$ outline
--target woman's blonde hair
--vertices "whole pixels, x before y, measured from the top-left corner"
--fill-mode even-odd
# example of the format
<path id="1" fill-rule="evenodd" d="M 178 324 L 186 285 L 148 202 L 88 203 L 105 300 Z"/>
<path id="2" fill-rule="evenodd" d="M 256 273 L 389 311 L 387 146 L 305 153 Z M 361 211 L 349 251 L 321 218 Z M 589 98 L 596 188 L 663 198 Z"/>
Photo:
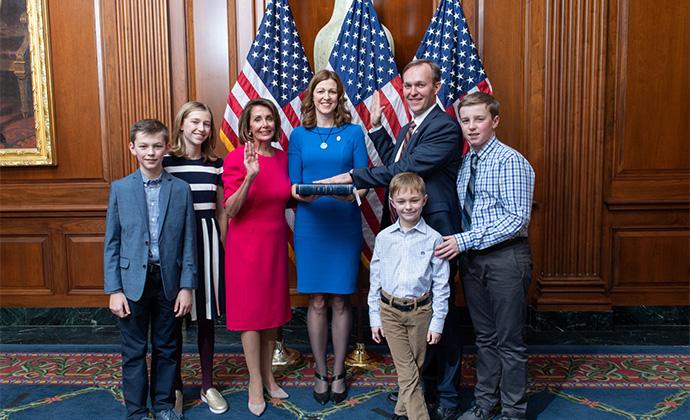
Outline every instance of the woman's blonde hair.
<path id="1" fill-rule="evenodd" d="M 209 137 L 202 143 L 201 150 L 201 155 L 204 160 L 216 161 L 218 158 L 214 150 L 216 142 L 216 132 L 213 118 L 213 114 L 210 108 L 206 105 L 200 102 L 195 101 L 191 101 L 182 105 L 175 118 L 173 126 L 171 146 L 170 154 L 177 157 L 185 157 L 187 154 L 183 134 L 181 130 L 184 121 L 192 111 L 205 111 L 209 113 L 211 123 Z"/>

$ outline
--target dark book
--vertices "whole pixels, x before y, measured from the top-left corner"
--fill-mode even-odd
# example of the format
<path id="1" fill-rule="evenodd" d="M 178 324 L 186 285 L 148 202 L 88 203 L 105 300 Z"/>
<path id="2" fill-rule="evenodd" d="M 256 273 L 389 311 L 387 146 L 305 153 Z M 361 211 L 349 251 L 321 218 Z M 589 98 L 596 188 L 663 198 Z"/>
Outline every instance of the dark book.
<path id="1" fill-rule="evenodd" d="M 303 196 L 314 195 L 349 195 L 353 194 L 354 190 L 353 184 L 316 184 L 313 183 L 309 184 L 296 184 L 296 193 Z"/>

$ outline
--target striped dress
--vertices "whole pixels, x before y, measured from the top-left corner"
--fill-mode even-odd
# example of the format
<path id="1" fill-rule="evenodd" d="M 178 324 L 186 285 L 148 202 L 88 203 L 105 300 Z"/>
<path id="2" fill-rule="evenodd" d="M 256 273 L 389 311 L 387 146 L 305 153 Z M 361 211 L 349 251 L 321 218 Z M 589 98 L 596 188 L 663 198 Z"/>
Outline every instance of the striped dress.
<path id="1" fill-rule="evenodd" d="M 224 250 L 220 238 L 219 226 L 215 217 L 217 190 L 218 186 L 222 186 L 223 161 L 219 158 L 215 161 L 193 160 L 167 155 L 163 159 L 163 166 L 167 172 L 187 182 L 191 188 L 197 224 L 198 287 L 193 292 L 194 296 L 191 314 L 192 320 L 199 318 L 216 319 L 225 313 L 225 299 Z"/>

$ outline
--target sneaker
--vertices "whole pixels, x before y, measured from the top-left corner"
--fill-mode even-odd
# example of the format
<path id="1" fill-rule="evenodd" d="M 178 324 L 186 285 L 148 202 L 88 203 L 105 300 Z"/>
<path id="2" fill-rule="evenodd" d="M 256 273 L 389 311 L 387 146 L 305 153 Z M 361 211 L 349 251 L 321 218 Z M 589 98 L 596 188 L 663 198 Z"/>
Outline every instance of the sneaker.
<path id="1" fill-rule="evenodd" d="M 485 410 L 479 406 L 475 404 L 468 410 L 461 415 L 457 420 L 489 420 L 493 418 L 493 416 L 490 410 Z"/>
<path id="2" fill-rule="evenodd" d="M 155 419 L 158 420 L 186 420 L 186 418 L 183 414 L 179 413 L 173 409 L 167 409 L 169 410 L 165 410 L 157 412 L 156 415 Z"/>
<path id="3" fill-rule="evenodd" d="M 219 391 L 215 388 L 211 387 L 204 393 L 202 389 L 200 396 L 202 401 L 208 405 L 210 411 L 215 414 L 222 414 L 228 410 L 228 405 L 225 399 Z"/>

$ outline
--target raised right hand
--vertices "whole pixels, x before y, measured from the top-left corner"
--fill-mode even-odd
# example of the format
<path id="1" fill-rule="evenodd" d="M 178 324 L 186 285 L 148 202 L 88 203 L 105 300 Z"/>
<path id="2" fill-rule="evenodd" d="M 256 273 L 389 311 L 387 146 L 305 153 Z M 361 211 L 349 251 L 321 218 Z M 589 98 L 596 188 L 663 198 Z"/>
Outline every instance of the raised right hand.
<path id="1" fill-rule="evenodd" d="M 387 107 L 383 106 L 383 108 L 380 103 L 380 91 L 377 90 L 373 95 L 372 100 L 370 116 L 370 120 L 373 128 L 379 127 L 381 124 L 382 112 Z"/>
<path id="2" fill-rule="evenodd" d="M 244 156 L 244 163 L 247 173 L 247 177 L 254 179 L 260 170 L 259 166 L 258 155 L 256 152 L 255 146 L 250 142 L 245 143 Z"/>

